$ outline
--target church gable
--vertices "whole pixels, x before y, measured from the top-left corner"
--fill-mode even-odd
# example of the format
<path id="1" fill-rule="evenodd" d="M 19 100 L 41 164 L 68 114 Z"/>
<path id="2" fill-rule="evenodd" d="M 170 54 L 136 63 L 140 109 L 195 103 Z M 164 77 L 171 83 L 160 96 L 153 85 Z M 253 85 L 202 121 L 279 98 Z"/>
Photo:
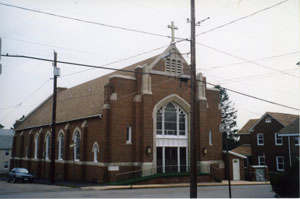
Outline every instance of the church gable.
<path id="1" fill-rule="evenodd" d="M 176 44 L 172 44 L 152 63 L 149 68 L 153 71 L 153 72 L 158 71 L 167 75 L 174 75 L 178 76 L 183 75 L 189 75 L 189 67 L 187 63 L 175 45 Z"/>

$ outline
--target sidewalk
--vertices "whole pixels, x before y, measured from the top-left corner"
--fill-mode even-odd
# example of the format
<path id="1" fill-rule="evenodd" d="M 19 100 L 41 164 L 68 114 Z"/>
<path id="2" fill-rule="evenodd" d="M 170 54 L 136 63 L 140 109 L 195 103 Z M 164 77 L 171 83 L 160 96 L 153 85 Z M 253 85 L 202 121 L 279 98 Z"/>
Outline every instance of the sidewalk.
<path id="1" fill-rule="evenodd" d="M 174 184 L 160 184 L 140 185 L 132 185 L 112 186 L 89 186 L 81 187 L 81 189 L 86 190 L 104 190 L 123 189 L 134 189 L 153 188 L 163 188 L 182 187 L 188 187 L 191 185 L 188 183 L 178 183 Z M 267 182 L 263 181 L 231 181 L 231 185 L 233 186 L 244 185 L 261 185 L 270 184 L 270 182 L 268 180 Z M 226 180 L 221 181 L 223 182 L 216 183 L 218 182 L 199 183 L 198 182 L 198 186 L 226 186 L 228 185 L 228 181 Z"/>

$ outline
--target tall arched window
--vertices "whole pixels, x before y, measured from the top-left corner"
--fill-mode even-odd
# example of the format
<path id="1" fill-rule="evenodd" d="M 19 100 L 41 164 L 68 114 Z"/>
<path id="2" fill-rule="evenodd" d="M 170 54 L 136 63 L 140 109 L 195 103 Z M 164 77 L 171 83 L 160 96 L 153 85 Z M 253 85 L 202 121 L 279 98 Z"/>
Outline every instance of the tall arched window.
<path id="1" fill-rule="evenodd" d="M 187 172 L 188 166 L 188 146 L 187 123 L 187 114 L 178 104 L 171 102 L 157 110 L 156 115 L 156 162 L 157 172 L 161 173 L 170 172 Z"/>
<path id="2" fill-rule="evenodd" d="M 58 136 L 58 158 L 59 160 L 63 160 L 64 156 L 64 136 L 63 132 L 60 132 Z"/>
<path id="3" fill-rule="evenodd" d="M 172 103 L 168 103 L 167 105 L 159 109 L 156 114 L 156 131 L 157 135 L 166 135 L 181 136 L 185 136 L 187 135 L 186 131 L 187 131 L 186 125 L 187 127 L 187 120 L 186 113 L 177 105 Z"/>
<path id="4" fill-rule="evenodd" d="M 92 161 L 97 162 L 98 162 L 98 157 L 99 147 L 97 143 L 94 143 L 93 146 L 93 150 L 92 148 L 93 154 L 93 156 L 94 160 Z"/>
<path id="5" fill-rule="evenodd" d="M 49 159 L 50 149 L 50 133 L 47 133 L 45 139 L 45 143 L 46 141 L 45 146 L 45 159 Z"/>
<path id="6" fill-rule="evenodd" d="M 39 140 L 39 136 L 37 133 L 35 136 L 34 143 L 35 143 L 34 158 L 37 159 L 38 157 L 38 150 Z"/>
<path id="7" fill-rule="evenodd" d="M 79 161 L 80 159 L 80 134 L 77 130 L 74 135 L 74 160 Z"/>

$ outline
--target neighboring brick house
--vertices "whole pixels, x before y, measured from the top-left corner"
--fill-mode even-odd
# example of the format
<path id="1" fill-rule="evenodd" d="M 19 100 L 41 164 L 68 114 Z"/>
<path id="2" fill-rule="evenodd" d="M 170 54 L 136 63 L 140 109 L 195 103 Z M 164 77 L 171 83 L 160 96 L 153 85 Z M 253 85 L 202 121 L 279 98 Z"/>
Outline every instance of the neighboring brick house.
<path id="1" fill-rule="evenodd" d="M 56 171 L 55 175 L 57 179 L 105 182 L 162 172 L 185 172 L 189 170 L 190 138 L 190 94 L 189 67 L 174 44 L 171 44 L 163 53 L 122 69 L 132 72 L 117 71 L 68 89 L 58 89 L 57 98 L 56 155 Z M 26 167 L 39 178 L 48 178 L 51 147 L 51 133 L 52 95 L 15 126 L 16 135 L 14 136 L 12 166 Z M 211 165 L 224 176 L 224 164 L 222 156 L 222 137 L 219 131 L 219 125 L 221 121 L 219 106 L 219 91 L 215 89 L 206 87 L 205 78 L 198 74 L 198 87 L 196 108 L 200 111 L 196 119 L 198 125 L 197 127 L 198 167 L 201 172 L 210 172 Z"/>
<path id="2" fill-rule="evenodd" d="M 231 151 L 244 155 L 248 158 L 244 159 L 244 167 L 248 169 L 249 163 L 253 162 L 252 161 L 251 150 L 251 133 L 250 135 L 249 130 L 257 121 L 257 119 L 251 119 L 238 131 L 239 139 L 240 146 L 239 146 Z"/>
<path id="3" fill-rule="evenodd" d="M 10 129 L 0 129 L 0 174 L 8 173 L 10 166 L 10 161 L 12 149 L 12 145 L 14 133 L 14 131 Z"/>
<path id="4" fill-rule="evenodd" d="M 248 165 L 261 166 L 267 165 L 269 172 L 273 172 L 284 171 L 289 165 L 289 149 L 288 138 L 279 136 L 279 131 L 290 124 L 300 116 L 296 115 L 282 113 L 266 112 L 260 119 L 254 120 L 249 120 L 246 124 L 240 131 L 238 134 L 240 135 L 240 142 L 242 145 L 234 149 L 233 151 L 244 155 L 248 155 L 244 153 L 246 153 L 250 156 L 249 160 Z M 249 146 L 252 152 L 249 154 Z"/>
<path id="5" fill-rule="evenodd" d="M 282 129 L 278 132 L 279 136 L 286 137 L 287 137 L 288 141 L 288 144 L 289 164 L 291 167 L 294 162 L 295 161 L 299 161 L 299 148 L 300 142 L 299 125 L 299 116 L 298 118 L 284 128 Z"/>

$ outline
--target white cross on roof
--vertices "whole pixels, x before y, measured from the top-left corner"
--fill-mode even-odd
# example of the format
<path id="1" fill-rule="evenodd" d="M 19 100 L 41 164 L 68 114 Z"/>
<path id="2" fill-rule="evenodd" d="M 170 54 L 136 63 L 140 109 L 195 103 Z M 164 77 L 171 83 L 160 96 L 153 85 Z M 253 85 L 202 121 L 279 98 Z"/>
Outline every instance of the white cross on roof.
<path id="1" fill-rule="evenodd" d="M 175 41 L 175 30 L 178 30 L 178 27 L 175 26 L 173 21 L 171 21 L 171 25 L 167 25 L 169 26 L 167 27 L 171 29 L 171 43 L 174 43 Z"/>

